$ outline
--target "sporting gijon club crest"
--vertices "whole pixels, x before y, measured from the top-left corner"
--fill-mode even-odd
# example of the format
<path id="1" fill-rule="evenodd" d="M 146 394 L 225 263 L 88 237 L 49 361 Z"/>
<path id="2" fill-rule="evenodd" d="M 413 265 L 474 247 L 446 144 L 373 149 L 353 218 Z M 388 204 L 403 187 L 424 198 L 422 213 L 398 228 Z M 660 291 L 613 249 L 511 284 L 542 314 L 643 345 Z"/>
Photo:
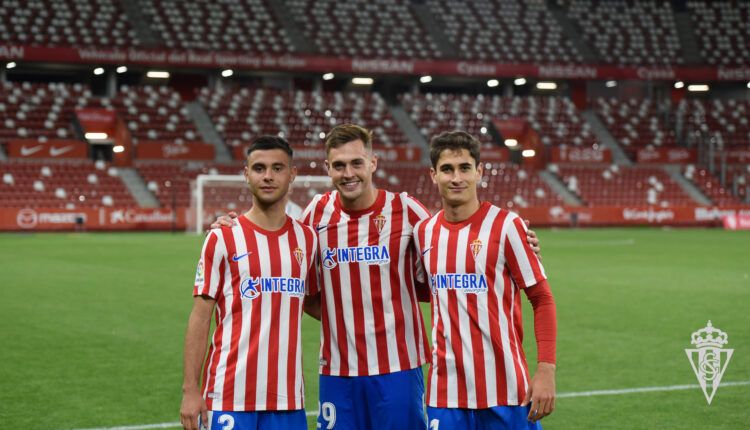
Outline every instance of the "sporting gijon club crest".
<path id="1" fill-rule="evenodd" d="M 721 348 L 728 343 L 728 334 L 714 327 L 709 319 L 707 326 L 693 333 L 691 337 L 691 344 L 697 347 L 693 349 L 685 349 L 686 353 L 703 392 L 709 405 L 710 405 L 715 394 L 734 351 L 733 349 Z"/>

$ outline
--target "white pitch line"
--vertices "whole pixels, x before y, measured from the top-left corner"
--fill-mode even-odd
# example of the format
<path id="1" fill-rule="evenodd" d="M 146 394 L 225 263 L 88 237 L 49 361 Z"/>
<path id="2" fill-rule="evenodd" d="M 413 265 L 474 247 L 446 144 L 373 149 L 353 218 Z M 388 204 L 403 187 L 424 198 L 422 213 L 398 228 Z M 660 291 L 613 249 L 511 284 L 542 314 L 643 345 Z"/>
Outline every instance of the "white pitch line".
<path id="1" fill-rule="evenodd" d="M 633 388 L 610 390 L 597 390 L 589 391 L 558 393 L 555 398 L 567 398 L 630 394 L 639 393 L 672 391 L 696 389 L 701 387 L 697 384 L 684 385 L 662 386 Z M 109 427 L 104 427 L 80 429 L 75 430 L 144 430 L 182 427 L 178 421 L 171 423 L 165 423 L 138 425 Z M 750 381 L 737 381 L 733 382 L 725 382 L 720 384 L 720 387 L 741 386 L 746 386 L 750 385 Z M 306 416 L 317 416 L 317 411 L 306 411 Z"/>
<path id="2" fill-rule="evenodd" d="M 555 397 L 560 398 L 587 397 L 594 396 L 613 395 L 617 395 L 637 393 L 654 392 L 671 391 L 684 390 L 700 388 L 700 385 L 696 384 L 691 384 L 687 385 L 660 386 L 652 387 L 644 387 L 623 389 L 611 390 L 601 390 L 577 392 L 560 393 Z M 736 386 L 743 386 L 750 385 L 750 381 L 738 381 L 734 382 L 729 382 L 721 383 L 719 387 Z"/>

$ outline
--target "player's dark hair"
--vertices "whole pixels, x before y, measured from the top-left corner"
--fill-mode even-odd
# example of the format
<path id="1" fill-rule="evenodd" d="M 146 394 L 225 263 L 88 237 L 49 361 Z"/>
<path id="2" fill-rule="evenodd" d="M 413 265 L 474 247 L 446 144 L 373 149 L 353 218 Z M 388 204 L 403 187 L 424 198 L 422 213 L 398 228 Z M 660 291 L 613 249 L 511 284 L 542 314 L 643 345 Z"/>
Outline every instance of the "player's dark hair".
<path id="1" fill-rule="evenodd" d="M 372 151 L 372 142 L 371 144 L 372 132 L 360 126 L 353 124 L 342 124 L 336 126 L 328 132 L 325 138 L 325 144 L 326 154 L 328 154 L 332 148 L 337 148 L 347 143 L 358 140 L 361 140 L 368 151 Z"/>
<path id="2" fill-rule="evenodd" d="M 255 139 L 248 148 L 245 155 L 248 156 L 255 150 L 265 150 L 280 149 L 288 154 L 290 158 L 293 158 L 293 150 L 287 141 L 282 137 L 271 135 L 264 135 Z"/>
<path id="3" fill-rule="evenodd" d="M 447 150 L 458 151 L 465 148 L 475 160 L 475 165 L 478 166 L 480 162 L 480 150 L 481 144 L 475 137 L 468 133 L 463 131 L 453 131 L 451 132 L 444 132 L 433 138 L 430 143 L 430 158 L 433 169 L 437 167 L 437 163 L 443 151 Z"/>

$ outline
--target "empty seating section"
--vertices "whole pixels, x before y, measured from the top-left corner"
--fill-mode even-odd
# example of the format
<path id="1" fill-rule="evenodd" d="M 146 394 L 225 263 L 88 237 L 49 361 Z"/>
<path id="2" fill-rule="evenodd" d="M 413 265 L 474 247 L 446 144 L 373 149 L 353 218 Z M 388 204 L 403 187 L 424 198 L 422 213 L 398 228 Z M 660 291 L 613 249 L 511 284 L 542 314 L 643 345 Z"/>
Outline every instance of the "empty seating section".
<path id="1" fill-rule="evenodd" d="M 320 54 L 339 56 L 408 58 L 440 58 L 441 53 L 409 7 L 409 2 L 397 0 L 351 0 L 344 2 L 333 0 L 287 0 L 286 4 L 291 15 L 303 32 L 317 47 Z"/>
<path id="2" fill-rule="evenodd" d="M 747 148 L 750 144 L 750 101 L 733 99 L 725 100 L 718 99 L 709 101 L 699 100 L 688 100 L 682 99 L 678 105 L 676 111 L 676 123 L 680 125 L 690 142 L 689 135 L 713 138 L 720 148 L 741 147 Z"/>
<path id="3" fill-rule="evenodd" d="M 2 174 L 2 182 L 0 182 L 0 207 L 39 207 L 72 209 L 82 207 L 123 206 L 134 206 L 135 202 L 130 193 L 118 176 L 117 168 L 109 168 L 102 162 L 95 164 L 90 161 L 79 161 L 29 162 L 19 161 L 0 162 L 0 170 Z"/>
<path id="4" fill-rule="evenodd" d="M 672 8 L 670 1 L 656 0 L 642 0 L 631 2 L 615 0 L 567 0 L 568 12 L 568 17 L 581 29 L 584 40 L 593 48 L 604 63 L 615 64 L 651 65 L 682 64 L 681 50 Z"/>
<path id="5" fill-rule="evenodd" d="M 665 171 L 657 167 L 624 167 L 615 165 L 606 167 L 560 166 L 558 175 L 571 191 L 575 193 L 589 206 L 617 206 L 621 205 L 644 206 L 659 206 L 664 207 L 671 206 L 694 205 L 696 204 L 669 176 Z"/>
<path id="6" fill-rule="evenodd" d="M 684 169 L 683 173 L 686 178 L 694 183 L 714 204 L 722 206 L 729 205 L 736 205 L 741 204 L 741 200 L 732 194 L 732 189 L 722 186 L 720 180 L 706 169 L 696 169 L 694 165 L 689 165 Z"/>
<path id="7" fill-rule="evenodd" d="M 185 207 L 191 205 L 191 182 L 200 174 L 212 174 L 241 175 L 244 167 L 241 163 L 231 164 L 215 164 L 163 162 L 140 161 L 135 165 L 146 183 L 147 187 L 157 198 L 162 207 L 181 206 Z M 250 202 L 249 192 L 243 183 L 238 183 L 240 185 L 229 190 L 229 199 L 222 193 L 226 193 L 225 189 L 212 188 L 205 196 L 207 206 L 211 205 L 218 201 Z M 247 209 L 250 205 L 248 204 L 243 209 Z"/>
<path id="8" fill-rule="evenodd" d="M 600 98 L 595 100 L 595 109 L 611 133 L 624 149 L 632 157 L 638 149 L 647 147 L 674 146 L 675 142 L 674 132 L 665 125 L 662 118 L 668 118 L 668 110 L 660 111 L 655 100 L 649 99 L 632 99 L 624 100 L 613 98 Z"/>
<path id="9" fill-rule="evenodd" d="M 200 96 L 219 132 L 229 146 L 239 146 L 249 144 L 255 137 L 265 134 L 281 134 L 294 146 L 301 145 L 319 147 L 322 143 L 322 137 L 335 125 L 345 123 L 356 123 L 374 131 L 373 141 L 375 145 L 393 146 L 406 144 L 406 138 L 392 117 L 384 99 L 376 93 L 362 92 L 347 92 L 283 91 L 279 90 L 218 87 L 213 90 L 203 89 Z"/>
<path id="10" fill-rule="evenodd" d="M 690 11 L 696 35 L 700 48 L 700 52 L 704 60 L 711 64 L 720 65 L 745 65 L 750 63 L 750 23 L 750 4 L 745 1 L 688 1 L 687 6 Z"/>
<path id="11" fill-rule="evenodd" d="M 119 0 L 4 0 L 0 5 L 0 38 L 4 43 L 37 46 L 120 47 L 139 46 L 140 42 L 130 25 Z"/>
<path id="12" fill-rule="evenodd" d="M 156 87 L 147 85 L 135 87 L 122 86 L 117 97 L 111 100 L 102 98 L 101 103 L 106 107 L 114 107 L 126 122 L 135 143 L 150 140 L 174 142 L 178 144 L 201 140 L 187 108 L 176 91 L 168 86 L 160 86 Z"/>
<path id="13" fill-rule="evenodd" d="M 19 83 L 3 82 L 0 86 L 0 142 L 5 142 L 10 139 L 17 138 L 30 139 L 35 138 L 39 140 L 73 138 L 72 120 L 75 108 L 86 106 L 92 97 L 91 92 L 80 84 L 71 85 L 54 83 L 45 84 Z"/>
<path id="14" fill-rule="evenodd" d="M 508 97 L 477 95 L 429 94 L 424 95 L 409 93 L 403 95 L 401 100 L 405 108 L 424 136 L 428 139 L 441 132 L 459 129 L 464 130 L 479 138 L 485 145 L 493 141 L 488 131 L 492 119 L 522 118 L 528 120 L 529 124 L 540 136 L 543 143 L 547 145 L 570 145 L 590 147 L 596 143 L 596 139 L 587 122 L 582 118 L 570 99 L 559 97 Z"/>
<path id="15" fill-rule="evenodd" d="M 505 0 L 480 0 L 468 2 L 457 0 L 427 0 L 433 15 L 440 24 L 443 31 L 456 48 L 461 57 L 482 60 L 501 61 L 515 63 L 541 62 L 548 63 L 569 63 L 582 61 L 582 57 L 550 12 L 543 1 Z"/>
<path id="16" fill-rule="evenodd" d="M 282 53 L 294 51 L 283 28 L 276 20 L 266 0 L 214 1 L 186 0 L 141 0 L 144 14 L 150 22 L 151 29 L 163 42 L 167 48 L 202 50 L 219 50 L 261 53 Z"/>

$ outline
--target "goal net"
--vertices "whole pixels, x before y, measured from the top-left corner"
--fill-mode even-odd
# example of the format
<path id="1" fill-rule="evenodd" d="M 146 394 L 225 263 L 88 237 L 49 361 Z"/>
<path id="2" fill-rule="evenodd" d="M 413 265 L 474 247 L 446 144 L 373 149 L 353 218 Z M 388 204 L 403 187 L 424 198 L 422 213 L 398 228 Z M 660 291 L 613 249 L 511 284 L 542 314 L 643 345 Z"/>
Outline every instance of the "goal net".
<path id="1" fill-rule="evenodd" d="M 227 214 L 230 210 L 240 214 L 248 210 L 252 205 L 252 196 L 242 175 L 200 174 L 191 183 L 191 209 L 188 215 L 188 229 L 200 233 L 204 232 L 218 216 Z M 290 188 L 287 209 L 287 213 L 294 218 L 298 218 L 314 195 L 331 190 L 331 182 L 329 176 L 298 175 Z"/>

